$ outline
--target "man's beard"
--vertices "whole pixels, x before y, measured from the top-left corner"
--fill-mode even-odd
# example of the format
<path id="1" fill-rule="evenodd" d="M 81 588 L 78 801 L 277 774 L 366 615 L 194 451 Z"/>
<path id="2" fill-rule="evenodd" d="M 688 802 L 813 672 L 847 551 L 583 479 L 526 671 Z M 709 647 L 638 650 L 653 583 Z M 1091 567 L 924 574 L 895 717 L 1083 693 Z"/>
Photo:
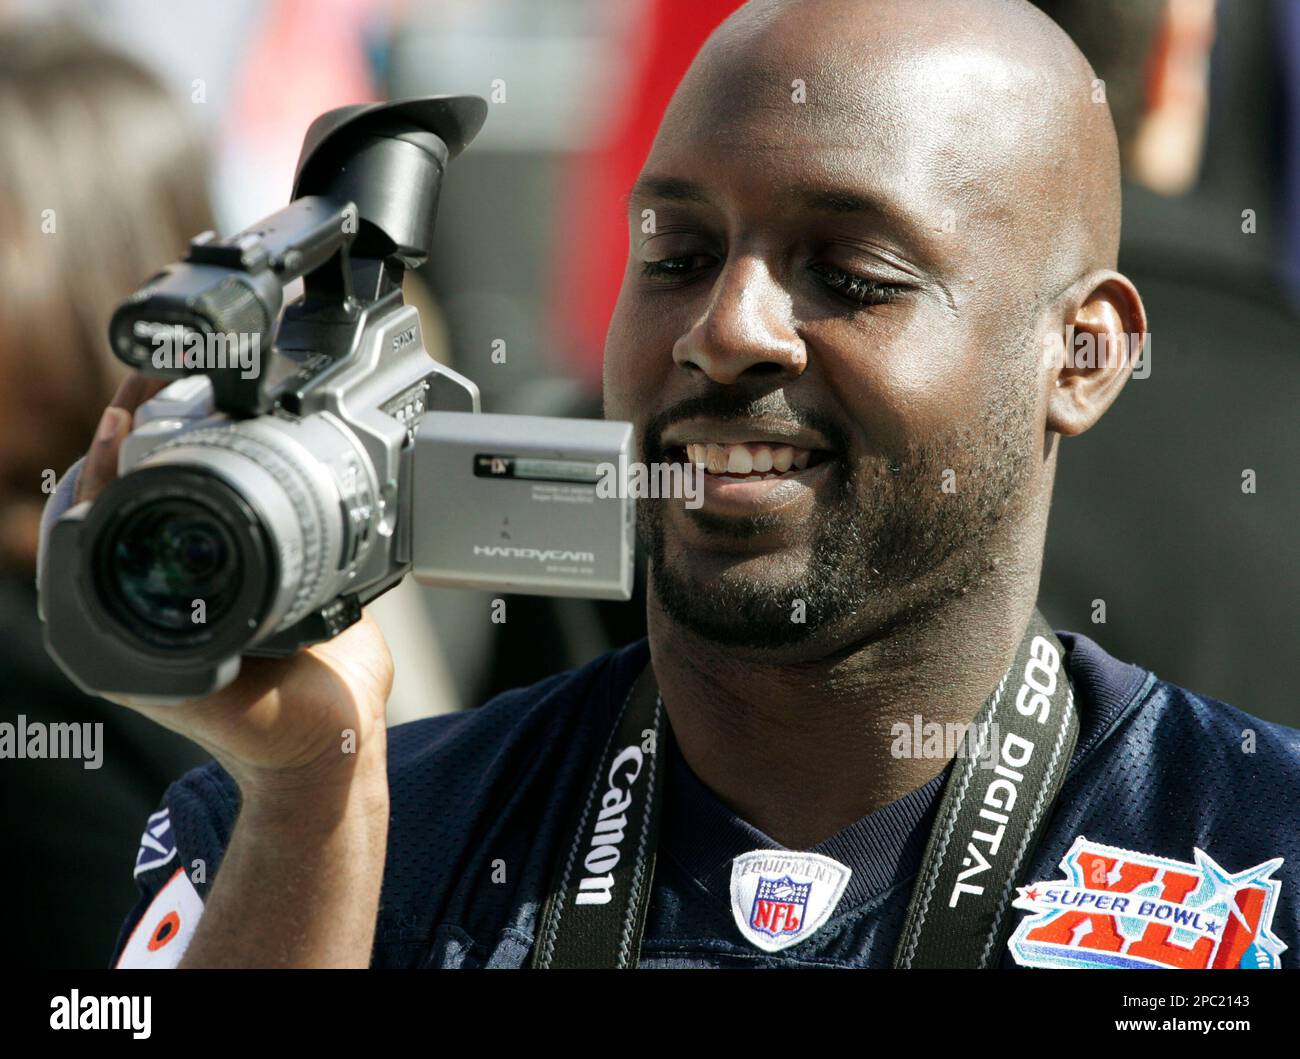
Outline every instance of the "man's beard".
<path id="1" fill-rule="evenodd" d="M 896 455 L 850 466 L 842 445 L 815 517 L 806 561 L 788 576 L 761 578 L 733 567 L 705 581 L 689 573 L 667 549 L 664 500 L 638 503 L 638 531 L 649 558 L 652 589 L 668 618 L 699 637 L 727 647 L 782 648 L 816 641 L 836 644 L 862 637 L 894 619 L 931 610 L 966 591 L 988 569 L 987 540 L 1019 503 L 1036 454 L 1035 393 L 1008 377 L 986 420 L 931 443 L 913 445 Z M 755 536 L 772 526 L 777 517 L 721 518 L 699 511 L 687 515 L 719 538 Z M 830 434 L 819 419 L 811 424 Z"/>

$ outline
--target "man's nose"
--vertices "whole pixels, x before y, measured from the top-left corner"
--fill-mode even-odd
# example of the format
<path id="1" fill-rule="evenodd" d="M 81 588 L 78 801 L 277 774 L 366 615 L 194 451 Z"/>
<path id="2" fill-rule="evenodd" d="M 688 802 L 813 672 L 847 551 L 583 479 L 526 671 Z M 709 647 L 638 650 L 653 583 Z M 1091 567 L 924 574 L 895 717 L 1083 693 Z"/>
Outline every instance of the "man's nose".
<path id="1" fill-rule="evenodd" d="M 790 296 L 760 257 L 753 255 L 728 260 L 716 281 L 709 304 L 691 328 L 674 344 L 673 357 L 678 366 L 698 368 L 716 383 L 732 384 L 744 373 L 780 373 L 793 378 L 802 373 L 808 362 L 804 342 L 793 325 Z"/>

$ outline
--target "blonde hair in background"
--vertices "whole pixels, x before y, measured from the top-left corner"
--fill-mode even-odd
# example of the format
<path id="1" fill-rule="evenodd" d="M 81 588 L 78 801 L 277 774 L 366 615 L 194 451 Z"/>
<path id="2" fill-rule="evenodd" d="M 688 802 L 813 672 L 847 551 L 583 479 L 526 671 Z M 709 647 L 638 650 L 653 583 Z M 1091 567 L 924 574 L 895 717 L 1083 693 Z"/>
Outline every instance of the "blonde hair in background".
<path id="1" fill-rule="evenodd" d="M 125 371 L 109 351 L 105 329 L 115 306 L 160 268 L 180 258 L 190 237 L 212 226 L 206 153 L 183 108 L 147 70 L 68 23 L 45 22 L 0 26 L 0 271 L 0 567 L 25 570 L 33 567 L 45 472 L 61 474 L 87 447 L 99 417 Z"/>

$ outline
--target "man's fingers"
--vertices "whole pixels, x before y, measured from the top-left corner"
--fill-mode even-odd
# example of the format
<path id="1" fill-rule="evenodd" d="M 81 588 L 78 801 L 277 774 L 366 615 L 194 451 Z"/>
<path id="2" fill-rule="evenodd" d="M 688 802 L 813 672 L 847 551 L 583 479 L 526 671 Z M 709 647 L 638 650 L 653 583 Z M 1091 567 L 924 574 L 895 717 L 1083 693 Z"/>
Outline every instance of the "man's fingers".
<path id="1" fill-rule="evenodd" d="M 122 441 L 131 428 L 136 409 L 167 386 L 170 380 L 153 378 L 134 371 L 122 381 L 100 420 L 77 481 L 74 502 L 93 500 L 109 482 L 117 477 L 118 454 Z"/>
<path id="2" fill-rule="evenodd" d="M 123 407 L 111 406 L 104 411 L 78 477 L 74 497 L 74 502 L 93 500 L 109 482 L 116 478 L 118 451 L 132 424 L 132 414 Z"/>

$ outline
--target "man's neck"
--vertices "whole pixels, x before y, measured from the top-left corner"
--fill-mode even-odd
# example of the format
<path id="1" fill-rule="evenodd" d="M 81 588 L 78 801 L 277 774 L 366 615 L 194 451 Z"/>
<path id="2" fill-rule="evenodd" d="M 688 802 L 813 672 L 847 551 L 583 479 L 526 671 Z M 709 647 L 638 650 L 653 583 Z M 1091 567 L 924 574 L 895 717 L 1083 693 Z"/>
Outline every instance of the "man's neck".
<path id="1" fill-rule="evenodd" d="M 1035 605 L 1036 569 L 988 582 L 923 617 L 899 623 L 845 655 L 790 664 L 764 662 L 760 651 L 740 652 L 705 641 L 671 621 L 651 594 L 648 623 L 654 671 L 680 752 L 697 776 L 742 818 L 788 848 L 807 849 L 920 786 L 941 772 L 951 758 L 894 754 L 896 724 L 960 724 L 970 723 L 1012 662 Z"/>

